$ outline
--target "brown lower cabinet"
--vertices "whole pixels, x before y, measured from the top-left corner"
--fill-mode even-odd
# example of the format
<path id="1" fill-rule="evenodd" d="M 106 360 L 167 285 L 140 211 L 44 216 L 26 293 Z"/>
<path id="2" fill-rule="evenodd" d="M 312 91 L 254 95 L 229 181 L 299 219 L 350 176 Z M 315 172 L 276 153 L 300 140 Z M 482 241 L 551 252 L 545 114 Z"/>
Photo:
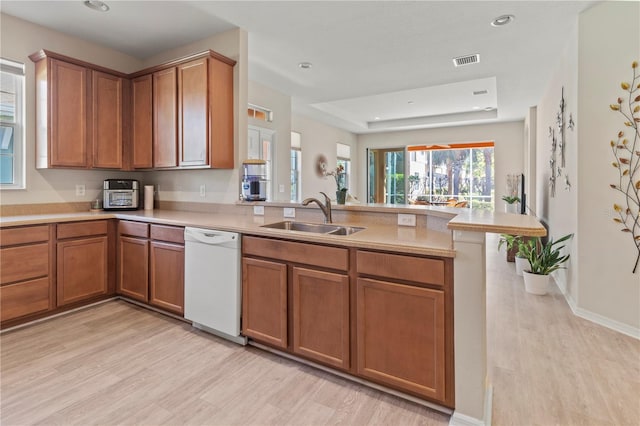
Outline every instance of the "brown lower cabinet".
<path id="1" fill-rule="evenodd" d="M 358 278 L 357 283 L 357 350 L 358 354 L 357 371 L 359 375 L 387 384 L 406 389 L 418 394 L 442 401 L 445 396 L 445 338 L 444 291 L 369 279 Z"/>
<path id="2" fill-rule="evenodd" d="M 253 340 L 397 390 L 450 407 L 454 409 L 453 332 L 453 259 L 336 247 L 261 237 L 243 236 L 243 308 L 242 333 Z"/>
<path id="3" fill-rule="evenodd" d="M 244 258 L 242 263 L 243 291 L 242 297 L 243 301 L 242 326 L 244 335 L 285 349 L 288 345 L 287 330 L 287 265 L 283 263 L 249 258 Z"/>
<path id="4" fill-rule="evenodd" d="M 132 221 L 121 220 L 118 225 L 118 270 L 117 293 L 179 315 L 184 315 L 184 227 L 158 225 Z"/>
<path id="5" fill-rule="evenodd" d="M 108 225 L 106 220 L 87 222 L 67 223 L 57 225 L 57 298 L 58 307 L 99 296 L 109 294 L 107 265 L 109 261 Z"/>
<path id="6" fill-rule="evenodd" d="M 292 283 L 293 303 L 293 352 L 324 363 L 343 369 L 348 369 L 350 365 L 349 294 L 349 279 L 348 275 L 299 267 L 293 267 Z"/>
<path id="7" fill-rule="evenodd" d="M 48 225 L 38 225 L 7 228 L 0 229 L 0 279 L 0 319 L 2 323 L 30 315 L 46 312 L 54 308 L 55 304 L 55 290 L 52 278 L 52 227 Z"/>

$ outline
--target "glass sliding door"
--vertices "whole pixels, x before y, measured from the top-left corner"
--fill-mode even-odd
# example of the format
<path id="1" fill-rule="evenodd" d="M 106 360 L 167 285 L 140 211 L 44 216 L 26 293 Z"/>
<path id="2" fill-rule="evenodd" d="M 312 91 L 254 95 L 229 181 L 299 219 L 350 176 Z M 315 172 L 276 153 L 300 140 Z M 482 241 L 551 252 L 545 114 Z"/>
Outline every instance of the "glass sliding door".
<path id="1" fill-rule="evenodd" d="M 398 204 L 406 204 L 405 157 L 405 148 L 395 149 L 368 149 L 368 171 L 367 175 L 368 179 L 368 202 L 373 203 Z"/>

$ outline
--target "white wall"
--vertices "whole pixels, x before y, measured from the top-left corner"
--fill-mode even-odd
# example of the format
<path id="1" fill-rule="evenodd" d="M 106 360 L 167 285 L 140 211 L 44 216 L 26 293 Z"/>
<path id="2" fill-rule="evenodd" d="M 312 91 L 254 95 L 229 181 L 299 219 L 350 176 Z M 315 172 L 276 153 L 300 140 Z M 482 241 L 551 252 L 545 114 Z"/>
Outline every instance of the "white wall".
<path id="1" fill-rule="evenodd" d="M 25 98 L 26 126 L 25 130 L 26 190 L 2 190 L 0 194 L 2 205 L 89 201 L 100 196 L 103 179 L 130 176 L 130 173 L 116 172 L 75 170 L 36 170 L 35 165 L 35 87 L 34 64 L 27 56 L 42 49 L 46 49 L 92 63 L 127 73 L 140 69 L 143 65 L 137 59 L 111 49 L 65 35 L 8 15 L 0 14 L 0 56 L 25 64 Z M 75 197 L 75 184 L 83 184 L 87 187 L 85 196 Z"/>
<path id="2" fill-rule="evenodd" d="M 578 68 L 578 165 L 578 237 L 579 291 L 576 302 L 580 309 L 604 318 L 620 328 L 630 327 L 640 336 L 640 273 L 632 274 L 632 267 L 637 253 L 629 234 L 620 232 L 620 225 L 613 222 L 613 203 L 622 203 L 622 197 L 608 186 L 617 181 L 617 174 L 611 164 L 614 159 L 608 141 L 617 140 L 617 131 L 624 130 L 629 136 L 632 132 L 623 125 L 622 117 L 608 108 L 619 96 L 624 97 L 624 93 L 619 86 L 622 81 L 630 81 L 632 75 L 631 62 L 640 60 L 640 2 L 604 2 L 582 13 L 579 19 Z"/>
<path id="3" fill-rule="evenodd" d="M 299 115 L 292 115 L 292 130 L 301 133 L 302 189 L 302 199 L 309 197 L 318 197 L 320 191 L 325 192 L 335 200 L 336 185 L 333 177 L 318 177 L 315 172 L 317 157 L 322 154 L 326 157 L 329 169 L 335 168 L 337 159 L 336 146 L 337 142 L 351 146 L 351 159 L 352 171 L 349 193 L 364 201 L 361 193 L 355 190 L 360 188 L 359 179 L 363 176 L 360 164 L 367 164 L 359 162 L 357 139 L 356 135 L 347 131 L 335 128 Z"/>
<path id="4" fill-rule="evenodd" d="M 274 140 L 275 144 L 272 182 L 273 194 L 272 200 L 277 201 L 289 201 L 290 197 L 291 180 L 290 175 L 291 117 L 291 97 L 286 95 L 253 81 L 249 81 L 249 92 L 248 90 L 249 103 L 263 107 L 273 111 L 274 120 L 270 123 L 252 118 L 248 118 L 248 124 L 273 130 L 275 131 Z M 279 185 L 283 185 L 283 192 L 279 191 Z"/>
<path id="5" fill-rule="evenodd" d="M 359 193 L 362 199 L 366 199 L 366 149 L 371 148 L 384 148 L 403 147 L 409 145 L 433 144 L 442 143 L 449 144 L 488 141 L 495 141 L 494 156 L 494 165 L 496 210 L 504 211 L 504 203 L 501 199 L 502 195 L 506 194 L 506 174 L 519 174 L 523 172 L 524 121 L 514 122 L 476 125 L 394 132 L 358 135 L 358 162 L 363 165 L 359 171 Z"/>
<path id="6" fill-rule="evenodd" d="M 549 235 L 555 239 L 570 233 L 574 234 L 574 238 L 567 247 L 572 256 L 567 264 L 567 269 L 559 271 L 554 276 L 559 287 L 573 298 L 577 296 L 577 285 L 576 260 L 578 256 L 578 241 L 580 237 L 577 232 L 578 203 L 577 199 L 580 183 L 578 176 L 578 130 L 583 120 L 578 118 L 578 32 L 577 21 L 572 23 L 573 29 L 558 63 L 537 108 L 536 171 L 536 212 L 539 219 L 548 226 Z M 556 178 L 555 197 L 551 197 L 549 181 L 551 174 L 550 162 L 552 141 L 549 135 L 549 126 L 559 135 L 559 128 L 556 120 L 564 86 L 565 120 L 568 124 L 570 114 L 576 123 L 576 127 L 573 131 L 565 127 L 565 165 L 562 169 L 562 176 Z M 561 166 L 561 156 L 559 142 L 556 151 L 556 169 Z M 567 189 L 564 176 L 568 174 L 572 189 Z"/>

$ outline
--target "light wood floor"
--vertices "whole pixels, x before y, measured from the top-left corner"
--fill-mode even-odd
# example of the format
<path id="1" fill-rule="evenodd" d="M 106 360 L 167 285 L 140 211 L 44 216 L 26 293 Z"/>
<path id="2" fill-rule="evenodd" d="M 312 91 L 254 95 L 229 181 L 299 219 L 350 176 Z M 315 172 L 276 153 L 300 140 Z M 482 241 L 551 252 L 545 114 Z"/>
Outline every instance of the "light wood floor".
<path id="1" fill-rule="evenodd" d="M 0 335 L 0 422 L 3 426 L 34 424 L 128 424 L 253 425 L 268 424 L 319 425 L 330 424 L 447 425 L 448 416 L 251 347 L 244 348 L 190 328 L 185 324 L 119 300 Z M 542 297 L 527 295 L 513 269 L 495 249 L 496 241 L 488 238 L 488 328 L 489 372 L 494 386 L 493 425 L 640 425 L 640 342 L 573 316 L 557 289 L 550 295 Z"/>

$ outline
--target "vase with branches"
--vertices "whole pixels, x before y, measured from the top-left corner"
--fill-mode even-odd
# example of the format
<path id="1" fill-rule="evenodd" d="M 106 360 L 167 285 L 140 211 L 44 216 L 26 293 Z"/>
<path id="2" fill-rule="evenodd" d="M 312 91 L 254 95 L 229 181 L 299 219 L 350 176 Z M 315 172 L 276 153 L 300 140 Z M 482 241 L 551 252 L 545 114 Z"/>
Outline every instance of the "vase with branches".
<path id="1" fill-rule="evenodd" d="M 325 176 L 333 176 L 336 183 L 336 199 L 338 204 L 345 204 L 347 189 L 344 184 L 345 176 L 345 171 L 344 166 L 340 163 L 335 169 L 325 173 Z"/>
<path id="2" fill-rule="evenodd" d="M 638 61 L 633 61 L 632 66 L 633 74 L 631 82 L 621 82 L 621 88 L 626 92 L 624 97 L 618 97 L 617 102 L 609 106 L 611 110 L 620 114 L 624 117 L 624 125 L 627 129 L 618 131 L 617 138 L 609 143 L 615 160 L 611 165 L 618 171 L 618 181 L 609 186 L 622 195 L 623 202 L 613 204 L 613 208 L 616 215 L 613 220 L 622 226 L 621 231 L 630 234 L 637 251 L 635 262 L 632 273 L 637 272 L 640 261 L 640 130 L 638 126 L 640 122 L 640 75 L 638 75 Z M 626 132 L 633 133 L 627 137 Z"/>

